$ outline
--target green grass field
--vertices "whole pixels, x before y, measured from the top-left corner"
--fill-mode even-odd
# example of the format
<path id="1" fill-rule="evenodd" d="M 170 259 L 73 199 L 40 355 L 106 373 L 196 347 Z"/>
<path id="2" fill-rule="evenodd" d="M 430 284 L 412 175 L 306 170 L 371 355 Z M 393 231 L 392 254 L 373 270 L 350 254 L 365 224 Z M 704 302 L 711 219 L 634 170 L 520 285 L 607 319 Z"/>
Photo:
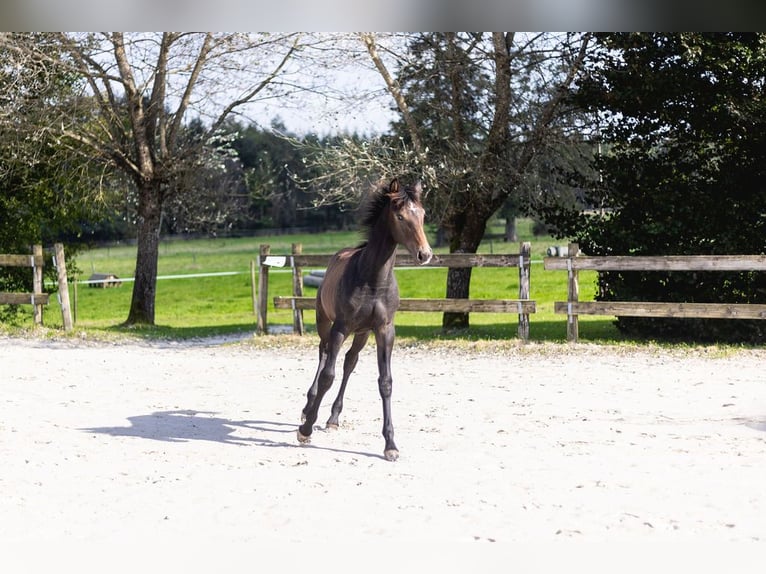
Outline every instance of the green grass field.
<path id="1" fill-rule="evenodd" d="M 338 248 L 359 243 L 360 237 L 356 232 L 332 232 L 313 235 L 286 235 L 263 237 L 164 241 L 160 246 L 159 276 L 185 276 L 210 273 L 233 273 L 221 276 L 159 279 L 157 287 L 156 328 L 139 330 L 149 336 L 184 338 L 254 331 L 255 325 L 251 287 L 250 264 L 257 256 L 260 244 L 270 244 L 272 254 L 289 254 L 293 243 L 302 243 L 304 253 L 332 253 Z M 540 341 L 565 341 L 567 317 L 553 313 L 553 301 L 566 300 L 566 272 L 544 271 L 542 262 L 547 246 L 560 243 L 548 237 L 532 237 L 530 221 L 522 220 L 519 225 L 520 240 L 532 241 L 531 298 L 537 301 L 537 312 L 531 316 L 530 339 Z M 120 287 L 105 289 L 70 284 L 70 298 L 78 331 L 105 332 L 124 330 L 119 325 L 127 318 L 133 283 L 126 281 Z M 421 339 L 443 338 L 484 339 L 516 338 L 517 314 L 472 313 L 470 330 L 456 333 L 444 333 L 441 328 L 441 313 L 400 312 L 396 318 L 398 337 Z M 78 280 L 86 279 L 93 273 L 111 273 L 123 278 L 133 277 L 136 250 L 134 246 L 110 246 L 82 251 L 77 258 Z M 518 269 L 476 268 L 472 273 L 471 298 L 518 298 Z M 447 269 L 427 268 L 423 269 L 396 269 L 402 297 L 443 297 L 445 290 Z M 583 340 L 613 341 L 621 339 L 611 317 L 584 317 L 580 321 L 580 335 Z M 271 270 L 269 282 L 269 297 L 292 294 L 290 270 Z M 478 251 L 486 253 L 517 253 L 519 245 L 495 240 L 486 240 Z M 272 326 L 292 324 L 292 311 L 274 309 L 272 304 L 268 312 L 268 325 Z M 45 325 L 52 328 L 61 327 L 60 307 L 53 296 L 45 312 Z M 593 272 L 580 274 L 582 300 L 593 299 L 596 274 Z M 31 308 L 24 306 L 25 312 L 18 322 L 19 326 L 32 326 Z M 303 314 L 306 326 L 310 333 L 314 326 L 313 312 L 308 311 Z M 305 295 L 314 295 L 315 289 L 307 286 Z"/>

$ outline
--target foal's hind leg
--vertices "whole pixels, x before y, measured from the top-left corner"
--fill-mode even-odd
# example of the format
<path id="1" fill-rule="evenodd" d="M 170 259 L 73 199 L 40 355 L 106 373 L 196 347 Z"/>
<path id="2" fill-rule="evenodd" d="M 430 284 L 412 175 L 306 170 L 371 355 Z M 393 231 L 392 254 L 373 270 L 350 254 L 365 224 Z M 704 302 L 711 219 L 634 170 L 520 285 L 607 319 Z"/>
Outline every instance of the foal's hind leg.
<path id="1" fill-rule="evenodd" d="M 339 416 L 343 407 L 343 401 L 347 383 L 357 363 L 359 353 L 365 346 L 369 337 L 370 331 L 356 334 L 350 348 L 345 355 L 342 380 L 338 394 L 332 406 L 331 415 L 326 424 L 327 429 L 337 429 L 339 425 Z"/>
<path id="2" fill-rule="evenodd" d="M 316 381 L 316 395 L 305 413 L 305 420 L 299 427 L 297 431 L 297 437 L 299 442 L 306 443 L 310 441 L 310 437 L 313 431 L 313 426 L 317 419 L 319 407 L 324 396 L 331 386 L 333 382 L 335 374 L 335 365 L 338 353 L 347 335 L 335 322 L 331 330 L 327 345 L 324 364 L 323 364 Z"/>

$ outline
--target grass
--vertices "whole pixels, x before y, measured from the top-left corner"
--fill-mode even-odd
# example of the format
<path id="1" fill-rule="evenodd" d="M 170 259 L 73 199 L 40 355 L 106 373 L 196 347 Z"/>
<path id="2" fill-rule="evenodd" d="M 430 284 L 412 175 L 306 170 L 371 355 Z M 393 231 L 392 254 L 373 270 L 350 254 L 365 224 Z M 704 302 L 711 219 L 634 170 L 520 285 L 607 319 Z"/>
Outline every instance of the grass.
<path id="1" fill-rule="evenodd" d="M 345 231 L 311 235 L 303 234 L 262 237 L 163 241 L 160 247 L 158 272 L 161 277 L 207 273 L 236 273 L 231 275 L 175 279 L 160 279 L 157 284 L 156 327 L 135 329 L 136 334 L 149 337 L 187 338 L 251 332 L 255 329 L 249 263 L 257 257 L 260 244 L 270 244 L 272 254 L 289 254 L 293 243 L 302 243 L 304 253 L 331 253 L 341 247 L 359 243 L 358 233 Z M 537 301 L 537 312 L 531 316 L 530 340 L 562 342 L 566 337 L 566 317 L 553 312 L 553 301 L 566 300 L 566 272 L 544 271 L 542 261 L 547 247 L 558 242 L 548 237 L 534 237 L 531 233 L 531 222 L 522 220 L 518 226 L 520 239 L 532 242 L 531 298 Z M 398 338 L 422 340 L 429 339 L 503 340 L 516 337 L 517 314 L 472 313 L 470 330 L 446 334 L 441 327 L 442 313 L 401 312 L 397 316 Z M 76 331 L 107 334 L 127 332 L 121 325 L 128 313 L 133 283 L 125 282 L 121 287 L 108 289 L 90 288 L 82 284 L 69 286 L 73 310 L 76 296 Z M 123 278 L 132 277 L 135 264 L 136 246 L 126 245 L 90 249 L 80 254 L 77 262 L 82 280 L 94 272 L 115 274 Z M 472 271 L 471 298 L 518 298 L 518 269 L 477 268 Z M 446 283 L 446 268 L 396 269 L 402 297 L 443 297 Z M 580 337 L 589 341 L 613 341 L 621 339 L 611 317 L 584 317 L 580 317 Z M 271 270 L 269 281 L 269 297 L 292 294 L 290 270 Z M 519 246 L 492 239 L 482 243 L 479 252 L 516 253 Z M 596 272 L 582 272 L 580 276 L 582 300 L 592 299 L 595 291 Z M 60 307 L 54 296 L 45 312 L 45 325 L 51 328 L 61 328 Z M 270 305 L 267 318 L 270 326 L 292 324 L 292 313 L 287 310 L 277 310 Z M 25 306 L 16 324 L 27 327 L 32 324 L 30 307 Z M 304 312 L 304 321 L 310 333 L 314 327 L 313 312 Z M 306 295 L 313 295 L 316 290 L 307 286 Z"/>

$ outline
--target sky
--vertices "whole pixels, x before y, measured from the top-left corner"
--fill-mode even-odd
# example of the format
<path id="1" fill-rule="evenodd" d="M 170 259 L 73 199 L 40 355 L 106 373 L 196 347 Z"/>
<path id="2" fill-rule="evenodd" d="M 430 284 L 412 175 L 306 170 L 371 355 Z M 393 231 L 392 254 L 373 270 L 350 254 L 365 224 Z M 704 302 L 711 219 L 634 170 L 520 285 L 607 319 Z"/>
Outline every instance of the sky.
<path id="1" fill-rule="evenodd" d="M 379 94 L 371 99 L 356 103 L 352 106 L 343 105 L 311 92 L 303 92 L 300 96 L 301 104 L 285 106 L 278 102 L 256 102 L 250 109 L 248 117 L 264 128 L 270 127 L 272 120 L 278 117 L 290 133 L 301 135 L 312 133 L 322 136 L 333 134 L 354 133 L 371 136 L 378 135 L 388 131 L 390 122 L 396 118 L 396 114 L 392 107 L 394 103 L 390 95 L 386 92 L 382 78 L 376 71 L 361 68 L 350 74 L 335 72 L 338 83 L 347 83 L 351 91 L 354 84 L 361 81 L 368 85 L 379 86 Z"/>
<path id="2" fill-rule="evenodd" d="M 334 134 L 353 134 L 373 136 L 387 132 L 394 115 L 388 108 L 375 105 L 346 114 L 322 110 L 320 101 L 313 103 L 309 101 L 304 109 L 288 109 L 265 105 L 261 105 L 259 112 L 249 115 L 263 128 L 271 127 L 272 120 L 277 119 L 285 126 L 288 132 L 298 135 L 304 135 L 312 133 L 322 136 Z"/>
<path id="3" fill-rule="evenodd" d="M 83 31 L 106 30 L 139 31 L 164 30 L 251 31 L 413 31 L 458 29 L 469 30 L 585 31 L 648 30 L 683 26 L 679 20 L 716 29 L 747 26 L 747 11 L 741 9 L 745 0 L 730 0 L 726 4 L 696 3 L 693 11 L 681 10 L 682 4 L 655 0 L 475 0 L 281 0 L 214 0 L 133 0 L 129 3 L 110 0 L 5 0 L 0 7 L 0 20 L 5 31 Z M 340 109 L 317 96 L 298 109 L 263 103 L 252 117 L 266 128 L 277 117 L 293 132 L 327 134 L 347 131 L 370 134 L 385 132 L 393 116 L 390 98 L 380 98 L 354 108 Z"/>

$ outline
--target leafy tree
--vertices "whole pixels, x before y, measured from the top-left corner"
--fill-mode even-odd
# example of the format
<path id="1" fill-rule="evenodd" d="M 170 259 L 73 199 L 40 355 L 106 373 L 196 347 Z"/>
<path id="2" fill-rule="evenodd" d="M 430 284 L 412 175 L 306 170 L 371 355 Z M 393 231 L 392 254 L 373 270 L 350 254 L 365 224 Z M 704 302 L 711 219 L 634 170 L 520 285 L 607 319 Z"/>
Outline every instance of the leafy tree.
<path id="1" fill-rule="evenodd" d="M 758 33 L 698 33 L 648 34 L 599 34 L 600 55 L 579 87 L 577 101 L 604 120 L 601 130 L 604 151 L 595 162 L 603 181 L 591 187 L 584 202 L 602 209 L 589 212 L 572 209 L 548 214 L 563 235 L 576 236 L 585 252 L 596 255 L 737 254 L 762 254 L 766 249 L 766 128 L 766 35 Z M 761 273 L 601 273 L 597 297 L 604 300 L 659 300 L 709 302 L 766 302 L 766 277 Z M 678 319 L 645 319 L 620 317 L 617 325 L 626 332 L 649 336 L 672 336 L 698 339 L 763 340 L 766 333 L 762 322 Z"/>
<path id="2" fill-rule="evenodd" d="M 313 169 L 305 160 L 307 155 L 327 146 L 327 139 L 311 134 L 302 137 L 289 133 L 282 122 L 274 119 L 270 129 L 263 129 L 253 124 L 246 127 L 231 125 L 238 135 L 232 144 L 237 153 L 243 169 L 251 204 L 249 218 L 252 226 L 257 221 L 258 227 L 291 227 L 302 226 L 318 228 L 326 228 L 337 225 L 342 219 L 337 206 L 318 206 L 313 203 L 316 195 L 311 186 L 303 187 L 299 182 L 311 179 Z"/>
<path id="3" fill-rule="evenodd" d="M 234 226 L 238 218 L 238 214 L 247 209 L 247 195 L 245 191 L 244 173 L 234 147 L 238 134 L 231 130 L 228 125 L 224 125 L 216 136 L 205 146 L 199 152 L 201 160 L 197 169 L 185 171 L 182 175 L 182 180 L 175 185 L 180 188 L 169 196 L 163 211 L 163 232 L 172 234 L 189 233 L 204 233 L 213 236 L 222 231 L 228 231 Z M 183 128 L 182 139 L 187 141 L 186 145 L 193 146 L 194 142 L 205 135 L 207 129 L 200 119 L 196 118 Z"/>
<path id="4" fill-rule="evenodd" d="M 4 63 L 0 70 L 0 159 L 0 253 L 29 253 L 32 244 L 49 245 L 66 234 L 77 235 L 81 221 L 91 217 L 100 205 L 91 192 L 96 175 L 81 154 L 62 147 L 48 128 L 50 114 L 69 112 L 68 102 L 77 87 L 73 78 L 49 62 L 61 57 L 61 50 L 44 34 L 23 34 L 1 33 L 0 38 L 0 58 Z M 32 278 L 28 269 L 2 268 L 0 272 L 0 291 L 32 291 Z M 1 314 L 6 320 L 17 310 L 10 306 L 3 309 Z M 68 258 L 76 253 L 76 246 L 70 244 L 67 248 Z M 47 266 L 49 275 L 55 278 L 55 270 Z M 71 258 L 67 266 L 74 270 L 74 262 Z"/>

